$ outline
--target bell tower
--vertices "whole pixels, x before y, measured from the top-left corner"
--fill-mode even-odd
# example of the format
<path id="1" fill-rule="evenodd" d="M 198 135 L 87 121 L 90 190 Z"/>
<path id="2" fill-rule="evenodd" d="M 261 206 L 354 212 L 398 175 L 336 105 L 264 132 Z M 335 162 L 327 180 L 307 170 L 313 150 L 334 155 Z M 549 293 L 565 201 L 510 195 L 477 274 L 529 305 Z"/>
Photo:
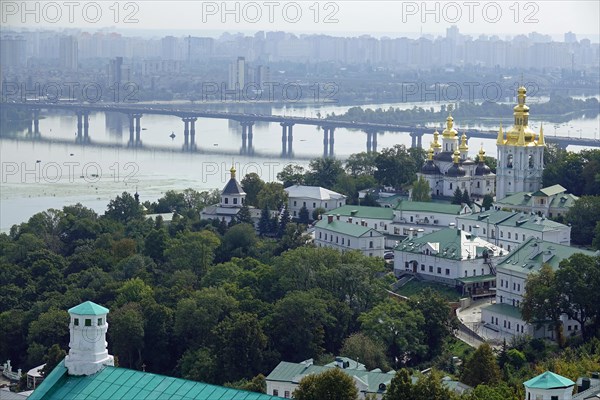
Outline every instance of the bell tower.
<path id="1" fill-rule="evenodd" d="M 106 336 L 108 325 L 106 318 L 109 311 L 108 309 L 90 301 L 87 301 L 68 310 L 70 317 L 70 322 L 69 327 L 70 333 L 69 352 L 65 359 L 65 367 L 67 367 L 69 375 L 92 375 L 99 371 L 106 365 L 114 366 L 114 360 L 113 356 L 108 354 Z"/>
<path id="2" fill-rule="evenodd" d="M 528 126 L 529 116 L 529 107 L 525 104 L 526 96 L 526 88 L 522 86 L 518 88 L 518 103 L 514 108 L 514 125 L 505 135 L 501 125 L 498 133 L 497 144 L 497 150 L 498 156 L 496 178 L 496 200 L 500 200 L 515 193 L 524 191 L 531 192 L 539 190 L 542 186 L 542 181 L 544 165 L 543 159 L 545 144 L 542 127 L 537 140 L 535 132 Z"/>

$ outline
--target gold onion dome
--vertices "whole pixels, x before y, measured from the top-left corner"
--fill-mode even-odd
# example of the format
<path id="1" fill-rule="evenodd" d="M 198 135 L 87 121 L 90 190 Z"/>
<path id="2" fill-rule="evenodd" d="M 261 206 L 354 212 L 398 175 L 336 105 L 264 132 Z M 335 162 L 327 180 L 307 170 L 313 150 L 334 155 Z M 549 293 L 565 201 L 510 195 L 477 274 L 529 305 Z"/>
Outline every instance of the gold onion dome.
<path id="1" fill-rule="evenodd" d="M 467 137 L 464 131 L 461 137 L 461 143 L 459 147 L 459 149 L 461 152 L 468 151 L 469 148 L 467 144 Z"/>
<path id="2" fill-rule="evenodd" d="M 484 162 L 485 158 L 485 150 L 484 152 L 483 147 L 481 147 L 478 154 L 479 154 L 479 160 L 480 162 Z"/>
<path id="3" fill-rule="evenodd" d="M 437 129 L 436 129 L 433 135 L 434 136 L 434 140 L 431 146 L 433 149 L 437 149 L 442 148 L 442 146 L 439 142 L 439 133 Z"/>
<path id="4" fill-rule="evenodd" d="M 236 177 L 236 170 L 233 164 L 230 170 L 231 178 L 231 179 L 235 179 Z"/>
<path id="5" fill-rule="evenodd" d="M 532 146 L 536 145 L 535 140 L 535 132 L 528 127 L 529 111 L 529 107 L 525 104 L 526 96 L 526 88 L 522 86 L 518 88 L 518 103 L 514 108 L 514 125 L 507 133 L 506 140 L 506 144 L 521 146 Z M 502 144 L 500 142 L 500 133 L 498 139 L 498 144 Z"/>
<path id="6" fill-rule="evenodd" d="M 450 114 L 446 120 L 446 128 L 443 132 L 443 137 L 446 138 L 454 138 L 457 136 L 457 132 L 453 127 L 453 118 Z"/>

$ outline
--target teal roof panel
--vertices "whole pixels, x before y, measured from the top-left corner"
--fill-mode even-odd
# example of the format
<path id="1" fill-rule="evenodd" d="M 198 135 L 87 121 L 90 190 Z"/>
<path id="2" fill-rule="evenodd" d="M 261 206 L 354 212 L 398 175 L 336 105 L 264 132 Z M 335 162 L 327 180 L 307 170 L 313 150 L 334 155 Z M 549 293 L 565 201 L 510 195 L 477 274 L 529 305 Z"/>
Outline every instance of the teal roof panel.
<path id="1" fill-rule="evenodd" d="M 97 373 L 89 376 L 69 376 L 63 360 L 57 366 L 29 397 L 30 400 L 188 400 L 276 400 L 278 397 L 217 386 L 199 382 L 170 377 L 139 371 L 108 366 Z"/>
<path id="2" fill-rule="evenodd" d="M 95 303 L 90 301 L 85 302 L 80 304 L 69 309 L 68 312 L 72 314 L 81 315 L 103 315 L 109 313 L 109 309 L 106 308 Z"/>
<path id="3" fill-rule="evenodd" d="M 574 386 L 575 383 L 569 379 L 549 371 L 547 371 L 542 374 L 535 377 L 525 382 L 524 381 L 524 386 L 528 388 L 546 389 L 563 388 Z"/>

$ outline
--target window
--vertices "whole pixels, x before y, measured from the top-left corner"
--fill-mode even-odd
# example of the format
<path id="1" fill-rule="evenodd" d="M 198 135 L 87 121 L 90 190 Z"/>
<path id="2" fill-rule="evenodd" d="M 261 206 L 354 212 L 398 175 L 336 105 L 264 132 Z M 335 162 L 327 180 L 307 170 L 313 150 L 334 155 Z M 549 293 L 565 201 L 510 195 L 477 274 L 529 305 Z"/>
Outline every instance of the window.
<path id="1" fill-rule="evenodd" d="M 476 269 L 473 269 L 473 276 L 476 276 Z"/>
<path id="2" fill-rule="evenodd" d="M 233 198 L 233 204 L 237 204 L 238 202 L 237 201 L 238 199 L 237 198 Z"/>
<path id="3" fill-rule="evenodd" d="M 432 273 L 433 271 L 433 266 L 430 265 L 429 268 L 429 272 Z"/>
<path id="4" fill-rule="evenodd" d="M 295 201 L 293 202 L 294 206 L 297 206 L 297 201 Z"/>
<path id="5" fill-rule="evenodd" d="M 284 398 L 290 398 L 290 393 L 289 391 L 285 391 L 284 394 Z"/>
<path id="6" fill-rule="evenodd" d="M 85 326 L 92 326 L 92 322 L 91 319 L 85 319 Z"/>
<path id="7" fill-rule="evenodd" d="M 101 326 L 102 324 L 102 318 L 98 318 L 97 323 L 98 326 Z"/>
<path id="8" fill-rule="evenodd" d="M 345 243 L 345 238 L 342 238 L 342 243 L 340 244 L 344 245 Z"/>
<path id="9" fill-rule="evenodd" d="M 351 243 L 349 238 L 348 241 L 348 247 L 350 247 Z"/>
<path id="10" fill-rule="evenodd" d="M 224 201 L 225 199 L 224 203 L 227 204 L 229 203 L 229 198 L 225 197 Z"/>
<path id="11" fill-rule="evenodd" d="M 500 237 L 503 238 L 503 231 L 500 231 Z"/>
<path id="12" fill-rule="evenodd" d="M 450 189 L 452 189 L 452 183 L 450 183 L 449 188 Z"/>
<path id="13" fill-rule="evenodd" d="M 373 245 L 373 241 L 370 241 L 369 244 L 369 248 L 373 248 L 374 246 Z"/>
<path id="14" fill-rule="evenodd" d="M 423 264 L 421 264 L 421 271 L 425 271 L 425 265 Z"/>
<path id="15" fill-rule="evenodd" d="M 316 203 L 313 202 L 313 208 L 316 208 Z"/>
<path id="16" fill-rule="evenodd" d="M 447 276 L 450 275 L 450 271 L 451 270 L 447 269 L 446 268 L 445 273 Z"/>
<path id="17" fill-rule="evenodd" d="M 303 202 L 303 206 L 305 207 L 306 206 L 306 202 Z"/>
<path id="18" fill-rule="evenodd" d="M 273 395 L 276 396 L 278 396 L 278 390 L 276 389 L 273 390 Z"/>
<path id="19" fill-rule="evenodd" d="M 437 267 L 437 273 L 440 274 L 441 274 L 441 267 Z"/>
<path id="20" fill-rule="evenodd" d="M 79 320 L 78 318 L 74 318 L 74 326 L 79 326 Z"/>
<path id="21" fill-rule="evenodd" d="M 508 239 L 511 239 L 511 234 L 512 233 L 508 232 Z"/>
<path id="22" fill-rule="evenodd" d="M 465 278 L 466 277 L 468 276 L 468 272 L 466 270 L 464 273 Z"/>

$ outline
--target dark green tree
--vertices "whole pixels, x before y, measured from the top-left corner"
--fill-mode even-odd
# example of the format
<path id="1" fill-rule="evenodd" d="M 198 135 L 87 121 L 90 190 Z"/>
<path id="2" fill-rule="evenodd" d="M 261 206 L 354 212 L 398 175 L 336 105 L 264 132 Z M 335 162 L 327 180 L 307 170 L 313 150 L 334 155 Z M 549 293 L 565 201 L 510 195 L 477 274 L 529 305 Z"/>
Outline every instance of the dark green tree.
<path id="1" fill-rule="evenodd" d="M 600 196 L 582 196 L 574 202 L 574 203 L 567 213 L 565 218 L 567 223 L 571 224 L 571 239 L 574 244 L 583 245 L 589 245 L 593 242 L 595 228 L 598 222 L 600 222 Z"/>
<path id="2" fill-rule="evenodd" d="M 337 368 L 331 368 L 319 374 L 311 374 L 303 378 L 299 383 L 298 387 L 292 395 L 294 399 L 299 400 L 358 400 L 358 391 L 352 377 L 341 370 Z"/>
<path id="3" fill-rule="evenodd" d="M 491 384 L 493 385 L 499 383 L 501 378 L 499 368 L 490 346 L 486 343 L 484 343 L 469 357 L 465 363 L 461 377 L 461 381 L 469 385 L 474 387 L 480 384 Z"/>
<path id="4" fill-rule="evenodd" d="M 240 209 L 235 218 L 236 223 L 244 223 L 252 225 L 254 225 L 254 222 L 251 216 L 249 208 L 246 202 Z"/>
<path id="5" fill-rule="evenodd" d="M 299 210 L 298 217 L 298 221 L 299 223 L 307 225 L 309 222 L 310 221 L 309 216 L 309 212 L 306 206 L 304 206 Z"/>
<path id="6" fill-rule="evenodd" d="M 397 189 L 401 189 L 416 180 L 417 164 L 413 153 L 409 152 L 404 145 L 395 145 L 394 147 L 384 149 L 378 153 L 375 162 L 377 170 L 374 173 L 374 177 L 380 185 L 387 186 L 391 186 Z"/>
<path id="7" fill-rule="evenodd" d="M 290 220 L 290 215 L 288 210 L 286 206 L 282 213 L 281 212 L 277 233 L 277 237 L 281 237 L 285 234 L 286 230 L 286 226 L 287 226 Z"/>
<path id="8" fill-rule="evenodd" d="M 142 352 L 144 344 L 144 318 L 138 303 L 129 303 L 112 311 L 110 319 L 109 342 L 112 346 L 115 355 L 118 356 L 120 365 L 130 368 L 139 368 L 142 363 Z"/>
<path id="9" fill-rule="evenodd" d="M 467 204 L 470 208 L 471 204 L 471 199 L 467 190 L 466 188 L 462 194 L 462 198 L 461 203 Z"/>
<path id="10" fill-rule="evenodd" d="M 485 194 L 487 195 L 484 195 L 482 203 L 482 208 L 485 210 L 489 210 L 493 205 L 493 196 L 489 194 Z"/>
<path id="11" fill-rule="evenodd" d="M 396 373 L 383 397 L 383 400 L 401 400 L 414 399 L 415 397 L 414 391 L 415 391 L 412 381 L 410 373 L 407 369 L 402 368 L 396 372 Z"/>
<path id="12" fill-rule="evenodd" d="M 426 202 L 431 201 L 431 199 L 429 183 L 421 176 L 417 180 L 413 182 L 412 193 L 412 201 L 419 201 Z"/>
<path id="13" fill-rule="evenodd" d="M 277 179 L 282 182 L 284 187 L 286 188 L 293 185 L 303 185 L 304 183 L 306 173 L 303 167 L 298 165 L 292 164 L 287 164 L 277 175 Z"/>
<path id="14" fill-rule="evenodd" d="M 323 187 L 329 189 L 333 189 L 337 181 L 339 176 L 345 174 L 340 161 L 333 158 L 326 157 L 328 158 L 318 158 L 311 161 L 309 165 L 309 170 L 306 174 L 305 181 L 307 185 Z"/>
<path id="15" fill-rule="evenodd" d="M 127 192 L 123 192 L 122 194 L 109 202 L 105 216 L 118 222 L 125 223 L 131 220 L 141 217 L 143 213 L 141 205 Z"/>
<path id="16" fill-rule="evenodd" d="M 270 233 L 271 233 L 270 210 L 265 205 L 261 211 L 261 216 L 258 223 L 258 231 L 260 236 L 264 236 Z"/>
<path id="17" fill-rule="evenodd" d="M 44 360 L 45 364 L 41 372 L 42 376 L 46 376 L 66 357 L 66 353 L 58 344 L 54 344 L 48 351 L 46 355 L 44 356 Z"/>
<path id="18" fill-rule="evenodd" d="M 249 173 L 241 180 L 241 185 L 244 190 L 246 194 L 246 198 L 245 203 L 251 206 L 258 207 L 258 201 L 257 197 L 259 192 L 264 188 L 265 182 L 261 179 L 259 175 L 255 173 Z"/>
<path id="19" fill-rule="evenodd" d="M 390 369 L 385 353 L 386 349 L 382 343 L 373 340 L 363 333 L 357 332 L 345 339 L 340 354 L 341 356 L 345 356 L 359 361 L 364 364 L 368 370 L 372 370 L 376 368 L 386 371 Z"/>
<path id="20" fill-rule="evenodd" d="M 458 205 L 462 204 L 463 198 L 463 194 L 459 187 L 458 186 L 454 192 L 453 197 L 452 204 L 458 204 Z"/>

